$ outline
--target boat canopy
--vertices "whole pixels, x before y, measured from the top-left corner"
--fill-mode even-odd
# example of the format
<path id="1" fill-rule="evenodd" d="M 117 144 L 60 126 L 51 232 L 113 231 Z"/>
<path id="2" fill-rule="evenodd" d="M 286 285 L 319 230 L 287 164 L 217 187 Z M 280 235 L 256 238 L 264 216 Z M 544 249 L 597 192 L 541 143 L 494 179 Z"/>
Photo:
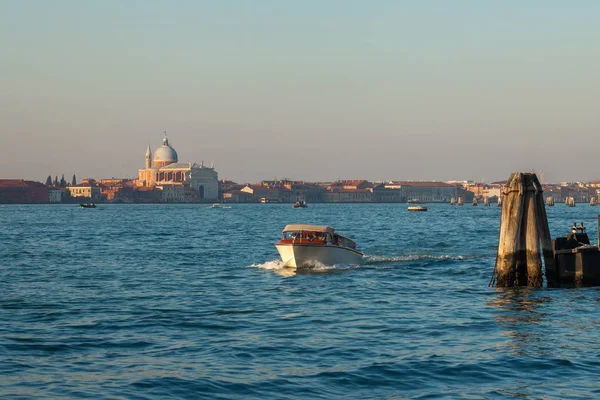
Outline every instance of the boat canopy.
<path id="1" fill-rule="evenodd" d="M 327 226 L 312 225 L 300 224 L 292 224 L 286 226 L 283 231 L 284 232 L 296 231 L 313 232 L 323 232 L 328 233 L 333 236 L 334 232 L 334 228 Z"/>

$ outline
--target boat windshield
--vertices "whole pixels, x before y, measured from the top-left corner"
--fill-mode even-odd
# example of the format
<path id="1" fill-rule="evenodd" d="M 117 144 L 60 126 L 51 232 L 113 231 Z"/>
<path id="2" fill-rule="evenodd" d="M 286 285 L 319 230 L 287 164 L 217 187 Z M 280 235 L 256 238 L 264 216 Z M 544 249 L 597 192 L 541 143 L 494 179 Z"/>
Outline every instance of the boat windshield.
<path id="1" fill-rule="evenodd" d="M 300 240 L 305 241 L 320 241 L 325 242 L 328 236 L 326 232 L 321 232 L 299 231 L 287 231 L 283 233 L 282 240 L 289 240 L 296 241 Z"/>

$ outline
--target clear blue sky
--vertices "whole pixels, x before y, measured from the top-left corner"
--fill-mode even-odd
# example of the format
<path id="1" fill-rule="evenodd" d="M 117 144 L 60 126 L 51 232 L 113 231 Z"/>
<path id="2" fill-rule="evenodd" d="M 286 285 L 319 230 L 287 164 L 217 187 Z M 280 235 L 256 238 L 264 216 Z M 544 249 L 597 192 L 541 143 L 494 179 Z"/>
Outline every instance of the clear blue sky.
<path id="1" fill-rule="evenodd" d="M 143 166 L 147 140 L 156 148 L 165 129 L 181 161 L 215 161 L 219 176 L 243 182 L 282 177 L 311 180 L 352 179 L 506 179 L 511 171 L 544 170 L 548 180 L 600 179 L 598 167 L 600 145 L 600 1 L 351 1 L 347 0 L 257 1 L 66 1 L 0 0 L 0 177 L 44 180 L 48 174 L 84 177 L 134 177 Z"/>

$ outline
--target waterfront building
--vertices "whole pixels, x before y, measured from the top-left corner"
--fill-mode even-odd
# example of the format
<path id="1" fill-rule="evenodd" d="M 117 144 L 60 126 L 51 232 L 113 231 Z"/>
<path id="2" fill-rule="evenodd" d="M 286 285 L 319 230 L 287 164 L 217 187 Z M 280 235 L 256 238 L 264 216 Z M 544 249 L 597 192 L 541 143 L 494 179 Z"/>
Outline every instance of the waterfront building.
<path id="1" fill-rule="evenodd" d="M 400 187 L 393 187 L 396 185 L 391 185 L 392 187 L 386 187 L 385 183 L 381 183 L 374 186 L 373 191 L 373 202 L 390 203 L 403 203 L 407 201 L 406 196 Z"/>
<path id="2" fill-rule="evenodd" d="M 281 186 L 276 188 L 270 187 L 267 184 L 263 183 L 261 184 L 248 184 L 239 191 L 250 194 L 255 202 L 259 202 L 263 199 L 269 202 L 291 202 L 292 198 L 291 190 Z"/>
<path id="3" fill-rule="evenodd" d="M 374 201 L 373 193 L 373 189 L 364 189 L 348 190 L 340 189 L 342 190 L 328 191 L 323 193 L 322 196 L 324 202 L 331 203 L 369 203 Z"/>
<path id="4" fill-rule="evenodd" d="M 449 202 L 452 197 L 458 197 L 458 189 L 456 185 L 443 182 L 431 181 L 391 181 L 384 184 L 384 188 L 389 189 L 398 189 L 402 191 L 402 195 L 407 200 L 415 200 L 421 202 Z"/>
<path id="5" fill-rule="evenodd" d="M 313 183 L 309 183 L 301 181 L 291 181 L 285 180 L 281 182 L 286 188 L 290 190 L 293 202 L 298 201 L 304 201 L 309 203 L 318 202 L 322 201 L 322 194 L 324 191 L 324 189 L 318 185 Z"/>
<path id="6" fill-rule="evenodd" d="M 253 195 L 249 193 L 242 191 L 238 189 L 234 189 L 226 192 L 222 193 L 222 198 L 224 202 L 229 203 L 252 203 L 256 202 Z"/>
<path id="7" fill-rule="evenodd" d="M 328 188 L 329 191 L 351 191 L 362 190 L 366 189 L 370 187 L 370 183 L 365 180 L 338 180 L 329 185 Z"/>
<path id="8" fill-rule="evenodd" d="M 217 201 L 219 197 L 219 185 L 217 172 L 214 169 L 214 164 L 207 168 L 202 161 L 200 164 L 194 162 L 180 163 L 175 149 L 171 146 L 165 132 L 162 142 L 162 145 L 152 153 L 149 143 L 148 145 L 145 157 L 145 168 L 139 170 L 138 182 L 138 186 L 164 188 L 168 185 L 179 184 L 186 186 L 198 191 L 197 201 Z M 182 198 L 178 195 L 172 195 L 179 189 L 171 189 L 175 191 L 164 198 Z"/>
<path id="9" fill-rule="evenodd" d="M 62 191 L 59 189 L 52 187 L 48 189 L 48 199 L 49 203 L 61 203 L 62 201 Z"/>
<path id="10" fill-rule="evenodd" d="M 135 184 L 133 180 L 122 178 L 112 178 L 110 179 L 103 179 L 99 181 L 99 185 L 102 197 L 104 199 L 108 201 L 125 202 L 133 202 L 133 192 Z"/>
<path id="11" fill-rule="evenodd" d="M 96 183 L 82 181 L 82 183 L 80 184 L 68 186 L 66 189 L 68 190 L 70 197 L 75 198 L 79 197 L 88 199 L 92 201 L 99 201 L 102 199 L 100 187 Z"/>
<path id="12" fill-rule="evenodd" d="M 18 204 L 41 203 L 49 203 L 49 188 L 45 185 L 41 183 L 33 181 L 27 181 L 20 179 L 0 179 L 0 204 Z"/>

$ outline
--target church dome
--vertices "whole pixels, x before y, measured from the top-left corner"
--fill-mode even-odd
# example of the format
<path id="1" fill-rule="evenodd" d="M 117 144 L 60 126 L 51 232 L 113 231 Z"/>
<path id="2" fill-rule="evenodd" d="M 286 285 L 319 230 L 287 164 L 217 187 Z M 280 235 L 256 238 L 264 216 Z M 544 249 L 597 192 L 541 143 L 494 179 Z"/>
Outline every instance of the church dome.
<path id="1" fill-rule="evenodd" d="M 155 166 L 165 166 L 174 163 L 178 162 L 178 157 L 177 153 L 170 145 L 166 136 L 163 138 L 163 142 L 162 146 L 155 150 L 153 160 Z"/>

